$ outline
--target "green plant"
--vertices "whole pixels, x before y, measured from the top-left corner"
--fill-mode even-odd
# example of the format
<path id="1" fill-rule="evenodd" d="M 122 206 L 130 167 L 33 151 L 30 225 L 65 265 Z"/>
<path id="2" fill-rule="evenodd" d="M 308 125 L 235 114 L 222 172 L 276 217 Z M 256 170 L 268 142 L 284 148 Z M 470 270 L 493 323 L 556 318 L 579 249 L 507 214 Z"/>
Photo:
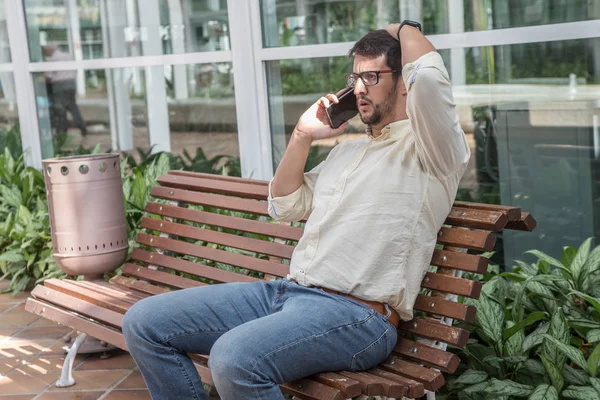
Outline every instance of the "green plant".
<path id="1" fill-rule="evenodd" d="M 466 361 L 458 375 L 451 380 L 446 389 L 445 397 L 463 399 L 511 398 L 522 397 L 552 399 L 564 398 L 587 399 L 600 399 L 600 381 L 598 377 L 600 357 L 600 294 L 598 289 L 600 265 L 600 246 L 591 250 L 591 239 L 587 239 L 579 249 L 565 247 L 560 261 L 536 250 L 528 252 L 537 258 L 537 262 L 530 264 L 519 260 L 512 271 L 499 274 L 487 274 L 480 300 L 464 299 L 465 303 L 475 305 L 478 309 L 476 324 L 466 327 L 473 331 L 473 335 L 464 351 L 456 351 Z"/>

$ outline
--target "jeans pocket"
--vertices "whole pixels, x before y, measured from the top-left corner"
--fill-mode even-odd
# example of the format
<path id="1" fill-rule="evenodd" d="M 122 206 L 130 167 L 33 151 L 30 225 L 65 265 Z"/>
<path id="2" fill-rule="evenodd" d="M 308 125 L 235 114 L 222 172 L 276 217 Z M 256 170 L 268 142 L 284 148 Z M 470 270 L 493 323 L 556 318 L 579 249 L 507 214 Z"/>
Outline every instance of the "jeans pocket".
<path id="1" fill-rule="evenodd" d="M 389 328 L 385 330 L 385 332 L 372 343 L 364 349 L 357 353 L 352 357 L 352 361 L 350 371 L 362 371 L 367 370 L 376 366 L 386 359 L 391 352 L 396 341 L 396 333 L 395 329 Z"/>

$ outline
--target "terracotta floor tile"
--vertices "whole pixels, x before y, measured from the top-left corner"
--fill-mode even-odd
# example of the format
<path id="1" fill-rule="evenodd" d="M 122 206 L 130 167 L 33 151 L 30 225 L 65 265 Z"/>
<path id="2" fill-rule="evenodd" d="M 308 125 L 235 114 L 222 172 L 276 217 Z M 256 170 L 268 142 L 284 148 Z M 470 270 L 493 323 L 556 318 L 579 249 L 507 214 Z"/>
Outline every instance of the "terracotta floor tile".
<path id="1" fill-rule="evenodd" d="M 47 349 L 56 341 L 54 340 L 16 341 L 10 339 L 0 343 L 0 359 L 7 358 L 33 356 L 39 352 Z"/>
<path id="2" fill-rule="evenodd" d="M 17 303 L 0 303 L 0 313 L 1 313 L 7 310 L 12 307 L 15 307 Z M 0 316 L 0 321 L 2 321 L 1 317 Z"/>
<path id="3" fill-rule="evenodd" d="M 131 375 L 127 377 L 124 381 L 117 386 L 116 389 L 148 389 L 143 378 L 140 371 L 134 371 Z"/>
<path id="4" fill-rule="evenodd" d="M 92 392 L 88 391 L 54 392 L 46 392 L 35 400 L 96 400 L 106 392 L 102 390 L 103 391 L 96 391 Z M 1 396 L 0 400 L 4 400 Z"/>
<path id="5" fill-rule="evenodd" d="M 22 329 L 22 328 L 17 327 L 13 327 L 7 328 L 0 327 L 0 341 L 1 341 L 9 337 L 15 333 Z"/>
<path id="6" fill-rule="evenodd" d="M 34 380 L 38 380 L 49 385 L 54 384 L 59 377 L 60 377 L 60 373 L 55 371 L 48 371 L 44 374 L 40 373 L 35 373 L 26 365 L 20 365 L 7 375 L 7 377 L 16 376 L 24 376 L 29 378 L 33 381 Z"/>
<path id="7" fill-rule="evenodd" d="M 11 395 L 3 396 L 5 395 L 0 395 L 0 400 L 30 400 L 34 398 L 36 396 L 34 395 Z"/>
<path id="8" fill-rule="evenodd" d="M 65 357 L 61 356 L 50 356 L 42 355 L 23 362 L 19 365 L 19 369 L 33 376 L 40 375 L 44 375 L 54 373 L 59 373 L 62 369 Z M 77 355 L 73 364 L 76 366 L 82 362 L 85 358 L 85 355 Z"/>
<path id="9" fill-rule="evenodd" d="M 142 400 L 151 400 L 151 396 L 147 390 L 113 390 L 102 400 L 127 400 L 131 399 Z"/>
<path id="10" fill-rule="evenodd" d="M 5 375 L 12 370 L 17 367 L 21 365 L 28 358 L 13 357 L 15 358 L 5 358 L 0 360 L 0 375 Z"/>
<path id="11" fill-rule="evenodd" d="M 67 344 L 62 339 L 55 341 L 51 347 L 43 352 L 46 354 L 49 355 L 62 355 L 67 353 L 61 348 Z M 74 341 L 77 336 L 77 332 L 75 331 L 70 331 L 72 332 L 68 334 L 72 339 L 70 343 L 69 341 L 69 345 L 74 342 Z"/>
<path id="12" fill-rule="evenodd" d="M 26 292 L 22 292 L 13 296 L 11 293 L 8 293 L 0 294 L 0 303 L 16 303 L 23 302 L 29 295 L 30 294 Z"/>
<path id="13" fill-rule="evenodd" d="M 4 326 L 27 325 L 39 319 L 38 316 L 29 312 L 25 311 L 24 304 L 21 304 L 16 307 L 10 310 L 5 312 L 1 315 L 1 319 L 0 323 Z"/>
<path id="14" fill-rule="evenodd" d="M 27 393 L 36 394 L 45 389 L 49 384 L 46 380 L 40 377 L 34 377 L 14 372 L 6 376 L 0 378 L 0 392 L 4 394 L 23 394 Z"/>
<path id="15" fill-rule="evenodd" d="M 70 388 L 80 390 L 92 390 L 107 389 L 120 379 L 127 375 L 130 371 L 114 371 L 104 371 L 100 373 L 97 371 L 73 371 L 73 377 L 77 383 Z M 55 391 L 60 390 L 60 388 L 53 387 L 49 391 Z"/>
<path id="16" fill-rule="evenodd" d="M 69 327 L 56 325 L 52 326 L 45 326 L 29 327 L 25 330 L 21 332 L 17 335 L 14 335 L 11 340 L 25 340 L 48 339 L 59 339 L 63 337 L 72 331 Z"/>
<path id="17" fill-rule="evenodd" d="M 81 365 L 77 369 L 78 371 L 99 370 L 131 369 L 136 366 L 135 362 L 131 356 L 127 352 L 120 350 L 114 350 L 107 353 L 111 355 L 108 359 L 101 359 L 99 354 L 91 354 L 89 358 Z"/>

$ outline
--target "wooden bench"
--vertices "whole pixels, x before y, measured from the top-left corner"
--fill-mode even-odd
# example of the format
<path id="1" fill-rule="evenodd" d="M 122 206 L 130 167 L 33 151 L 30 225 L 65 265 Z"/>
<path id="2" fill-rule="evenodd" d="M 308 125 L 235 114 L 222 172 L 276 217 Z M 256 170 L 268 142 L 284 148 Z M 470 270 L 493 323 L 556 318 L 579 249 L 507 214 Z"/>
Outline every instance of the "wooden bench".
<path id="1" fill-rule="evenodd" d="M 124 266 L 122 273 L 108 282 L 98 281 L 48 280 L 34 288 L 26 304 L 26 310 L 127 350 L 121 330 L 123 314 L 140 299 L 172 290 L 222 282 L 268 280 L 287 276 L 294 245 L 303 233 L 302 228 L 270 222 L 267 211 L 267 182 L 179 171 L 171 171 L 159 179 L 160 186 L 154 187 L 150 193 L 157 201 L 148 201 L 145 210 L 154 217 L 144 217 L 141 224 L 149 233 L 140 233 L 136 239 L 140 247 L 133 250 L 130 262 Z M 486 272 L 488 258 L 468 253 L 493 250 L 496 240 L 494 233 L 504 229 L 533 230 L 536 221 L 528 214 L 515 207 L 456 202 L 438 236 L 438 244 L 444 248 L 436 249 L 431 262 L 437 271 L 427 273 L 422 283 L 423 292 L 415 303 L 416 316 L 412 321 L 399 323 L 400 335 L 393 354 L 376 368 L 366 372 L 336 372 L 324 373 L 281 385 L 282 390 L 302 399 L 346 399 L 361 395 L 417 398 L 441 388 L 445 381 L 443 373 L 453 373 L 459 365 L 459 357 L 445 350 L 447 344 L 461 348 L 465 348 L 470 332 L 452 325 L 453 320 L 474 322 L 476 308 L 455 302 L 458 295 L 477 299 L 481 291 L 481 283 L 459 277 L 463 271 L 481 274 Z M 213 384 L 205 355 L 191 355 L 205 384 Z"/>

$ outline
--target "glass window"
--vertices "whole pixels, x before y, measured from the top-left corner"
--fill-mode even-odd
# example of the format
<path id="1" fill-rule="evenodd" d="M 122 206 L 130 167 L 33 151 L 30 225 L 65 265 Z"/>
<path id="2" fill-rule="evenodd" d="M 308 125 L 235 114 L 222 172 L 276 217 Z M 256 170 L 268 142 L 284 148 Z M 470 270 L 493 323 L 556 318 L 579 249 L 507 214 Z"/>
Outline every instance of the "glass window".
<path id="1" fill-rule="evenodd" d="M 28 38 L 32 61 L 58 61 L 146 55 L 180 54 L 190 52 L 229 50 L 228 20 L 226 2 L 217 0 L 196 1 L 192 0 L 24 0 L 28 30 Z"/>
<path id="2" fill-rule="evenodd" d="M 562 246 L 579 246 L 587 237 L 600 237 L 600 168 L 600 88 L 600 39 L 588 39 L 465 49 L 463 55 L 459 53 L 453 63 L 462 65 L 463 76 L 453 76 L 455 100 L 461 123 L 471 145 L 472 159 L 460 185 L 458 198 L 462 200 L 520 206 L 524 211 L 531 212 L 538 222 L 535 234 L 505 231 L 503 235 L 504 256 L 510 268 L 513 258 L 523 258 L 523 251 L 538 249 L 560 258 Z M 455 84 L 462 80 L 466 84 Z"/>
<path id="3" fill-rule="evenodd" d="M 13 74 L 12 72 L 0 72 L 0 152 L 4 152 L 4 148 L 8 148 L 16 159 L 20 155 L 22 150 L 20 130 L 18 120 L 18 113 L 16 97 L 16 91 Z"/>
<path id="4" fill-rule="evenodd" d="M 450 0 L 351 0 L 339 1 L 317 0 L 312 1 L 300 0 L 261 0 L 264 47 L 276 47 L 356 41 L 371 30 L 383 28 L 389 24 L 407 19 L 415 20 L 422 23 L 424 33 L 428 35 L 461 32 L 457 29 L 472 31 L 529 26 L 600 19 L 600 3 L 596 1 L 580 0 L 464 0 L 460 2 L 450 2 Z M 449 4 L 453 7 L 462 6 L 462 11 L 450 13 Z"/>
<path id="5" fill-rule="evenodd" d="M 222 168 L 226 163 L 228 174 L 240 174 L 236 114 L 231 63 L 172 65 L 141 68 L 124 68 L 78 71 L 56 71 L 34 74 L 43 158 L 89 150 L 99 144 L 103 152 L 111 149 L 128 151 L 138 162 L 149 155 L 151 150 L 161 151 L 161 144 L 170 145 L 171 153 L 190 169 L 200 172 L 222 172 Z M 83 74 L 85 85 L 79 85 L 78 74 Z"/>
<path id="6" fill-rule="evenodd" d="M 7 25 L 4 0 L 0 0 L 0 63 L 10 63 L 11 61 L 10 49 L 8 35 Z"/>

